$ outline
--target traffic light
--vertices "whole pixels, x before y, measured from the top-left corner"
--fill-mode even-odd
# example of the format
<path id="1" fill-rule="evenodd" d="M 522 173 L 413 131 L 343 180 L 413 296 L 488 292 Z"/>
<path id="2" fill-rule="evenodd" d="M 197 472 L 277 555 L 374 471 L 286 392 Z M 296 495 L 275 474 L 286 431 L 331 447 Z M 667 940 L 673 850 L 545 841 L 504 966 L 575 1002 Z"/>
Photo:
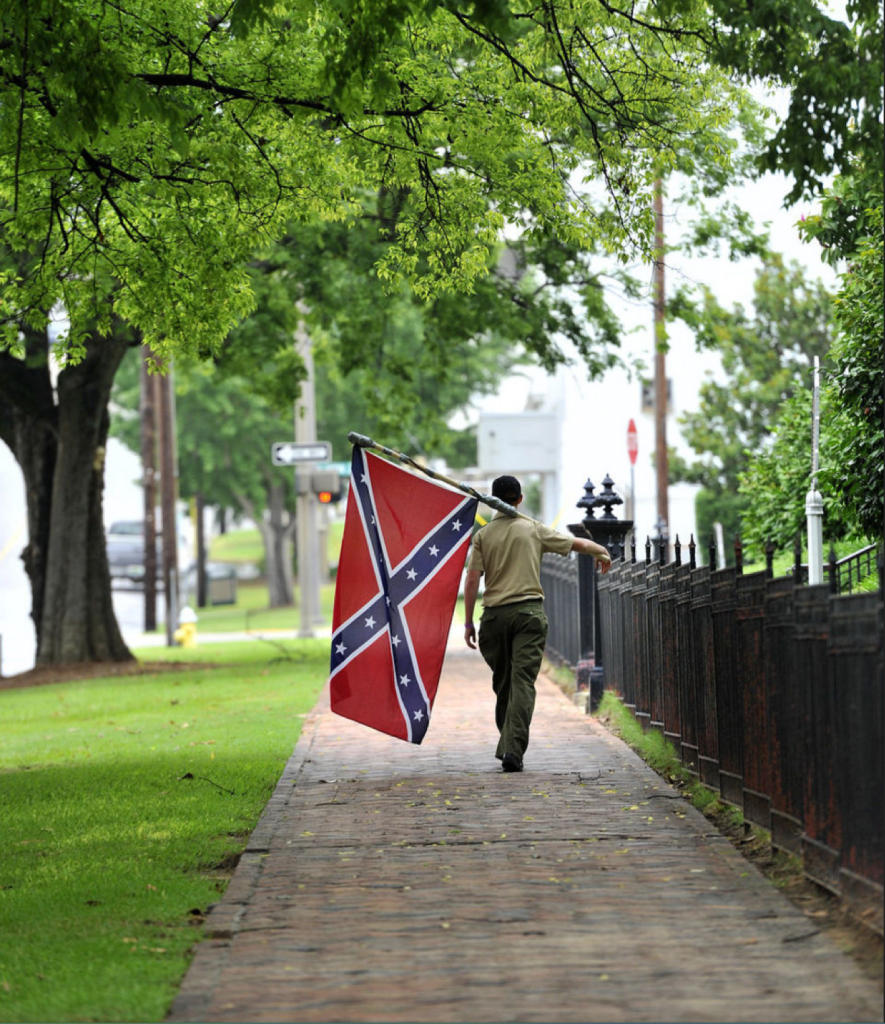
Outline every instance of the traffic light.
<path id="1" fill-rule="evenodd" d="M 329 504 L 339 502 L 342 496 L 342 486 L 341 475 L 335 470 L 314 470 L 311 474 L 311 490 L 317 497 L 320 504 Z"/>

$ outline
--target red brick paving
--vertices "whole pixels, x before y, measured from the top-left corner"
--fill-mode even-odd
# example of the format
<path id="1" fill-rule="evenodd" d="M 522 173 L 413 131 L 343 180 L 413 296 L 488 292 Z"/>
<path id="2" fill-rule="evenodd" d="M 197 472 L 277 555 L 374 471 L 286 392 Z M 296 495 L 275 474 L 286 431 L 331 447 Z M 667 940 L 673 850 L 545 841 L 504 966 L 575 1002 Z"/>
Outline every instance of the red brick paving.
<path id="1" fill-rule="evenodd" d="M 418 748 L 333 716 L 324 697 L 305 723 L 301 739 L 222 901 L 209 916 L 206 934 L 173 1007 L 169 1021 L 339 1022 L 882 1021 L 882 991 L 633 753 L 542 678 L 525 773 L 504 775 L 494 757 L 493 701 L 488 673 L 477 653 L 450 651 L 428 735 Z"/>

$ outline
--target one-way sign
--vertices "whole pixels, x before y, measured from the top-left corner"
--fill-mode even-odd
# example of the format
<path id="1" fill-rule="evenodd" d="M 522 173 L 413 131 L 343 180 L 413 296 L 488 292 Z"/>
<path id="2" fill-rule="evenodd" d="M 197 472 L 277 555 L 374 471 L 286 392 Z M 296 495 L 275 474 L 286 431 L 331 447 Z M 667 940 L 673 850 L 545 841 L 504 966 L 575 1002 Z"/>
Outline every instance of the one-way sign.
<path id="1" fill-rule="evenodd" d="M 309 462 L 322 462 L 331 460 L 332 448 L 331 443 L 323 441 L 313 442 L 293 442 L 277 442 L 272 444 L 272 464 L 280 466 L 290 466 L 298 463 Z"/>

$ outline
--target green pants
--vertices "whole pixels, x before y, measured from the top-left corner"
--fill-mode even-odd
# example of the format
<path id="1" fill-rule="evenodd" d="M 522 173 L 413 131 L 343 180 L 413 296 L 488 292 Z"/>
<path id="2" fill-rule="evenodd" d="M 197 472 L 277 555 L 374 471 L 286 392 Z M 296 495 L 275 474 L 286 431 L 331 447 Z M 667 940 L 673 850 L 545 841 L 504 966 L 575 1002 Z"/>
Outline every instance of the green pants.
<path id="1" fill-rule="evenodd" d="M 493 672 L 493 687 L 496 697 L 496 722 L 500 735 L 496 755 L 500 760 L 506 752 L 522 758 L 529 744 L 529 731 L 535 703 L 535 682 L 540 669 L 547 636 L 548 622 L 541 600 L 532 600 L 484 609 L 482 614 L 478 638 L 479 651 Z"/>

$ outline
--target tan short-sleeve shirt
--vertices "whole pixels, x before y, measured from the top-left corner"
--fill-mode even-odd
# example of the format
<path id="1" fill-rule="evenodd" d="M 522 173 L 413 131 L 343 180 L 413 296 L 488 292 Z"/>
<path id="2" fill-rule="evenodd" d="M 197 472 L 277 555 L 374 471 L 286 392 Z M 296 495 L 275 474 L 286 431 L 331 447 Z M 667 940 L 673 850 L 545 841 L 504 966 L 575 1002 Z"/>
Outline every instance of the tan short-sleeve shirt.
<path id="1" fill-rule="evenodd" d="M 530 519 L 514 517 L 498 512 L 491 521 L 474 535 L 468 569 L 482 572 L 485 577 L 483 606 L 491 607 L 532 599 L 540 599 L 544 597 L 540 579 L 540 566 L 543 553 L 551 552 L 566 556 L 572 549 L 573 538 Z"/>

